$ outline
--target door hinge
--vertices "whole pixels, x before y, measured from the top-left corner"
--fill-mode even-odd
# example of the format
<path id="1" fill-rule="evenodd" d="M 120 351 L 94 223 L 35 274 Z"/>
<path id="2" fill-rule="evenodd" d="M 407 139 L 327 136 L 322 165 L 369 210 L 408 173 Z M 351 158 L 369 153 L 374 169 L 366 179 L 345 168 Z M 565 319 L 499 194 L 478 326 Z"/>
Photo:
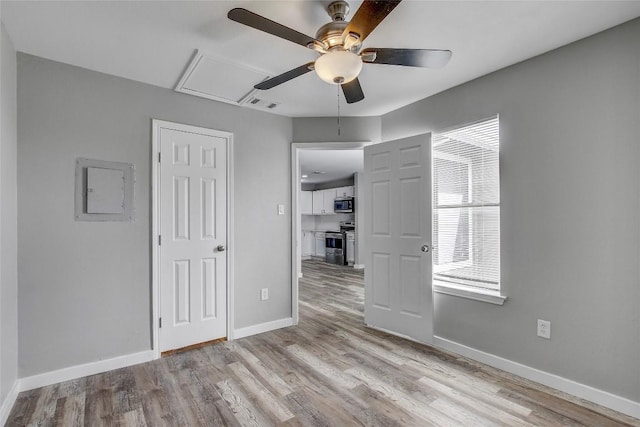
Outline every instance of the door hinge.
<path id="1" fill-rule="evenodd" d="M 162 319 L 160 316 L 159 321 L 159 328 L 162 328 Z"/>
<path id="2" fill-rule="evenodd" d="M 160 247 L 161 243 L 161 235 L 158 235 L 158 244 Z"/>
<path id="3" fill-rule="evenodd" d="M 160 164 L 161 160 L 161 154 L 162 153 L 158 152 L 158 161 Z"/>

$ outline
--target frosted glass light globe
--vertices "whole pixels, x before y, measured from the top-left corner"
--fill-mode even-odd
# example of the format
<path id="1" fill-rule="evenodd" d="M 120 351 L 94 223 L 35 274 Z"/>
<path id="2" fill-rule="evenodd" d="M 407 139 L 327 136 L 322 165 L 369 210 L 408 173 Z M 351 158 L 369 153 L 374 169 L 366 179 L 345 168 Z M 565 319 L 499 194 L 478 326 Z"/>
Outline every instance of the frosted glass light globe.
<path id="1" fill-rule="evenodd" d="M 363 64 L 360 56 L 348 51 L 331 51 L 319 57 L 315 62 L 314 67 L 317 74 L 324 81 L 331 84 L 340 84 L 347 83 L 355 79 L 359 74 L 362 68 Z"/>

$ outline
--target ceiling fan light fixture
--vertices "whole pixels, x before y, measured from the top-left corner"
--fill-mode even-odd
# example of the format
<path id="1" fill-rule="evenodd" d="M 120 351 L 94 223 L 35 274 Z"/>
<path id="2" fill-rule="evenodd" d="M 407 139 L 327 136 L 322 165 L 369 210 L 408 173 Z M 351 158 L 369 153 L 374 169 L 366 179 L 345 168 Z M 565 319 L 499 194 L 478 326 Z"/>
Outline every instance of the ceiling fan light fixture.
<path id="1" fill-rule="evenodd" d="M 363 65 L 361 58 L 357 55 L 348 51 L 337 50 L 329 52 L 319 57 L 315 62 L 314 68 L 318 76 L 324 81 L 331 84 L 340 84 L 347 83 L 358 77 Z"/>
<path id="2" fill-rule="evenodd" d="M 366 0 L 362 2 L 350 21 L 345 20 L 349 10 L 346 0 L 334 0 L 325 8 L 333 21 L 320 26 L 314 38 L 243 8 L 234 8 L 228 12 L 229 19 L 279 38 L 306 47 L 321 54 L 316 61 L 307 63 L 254 85 L 254 89 L 267 90 L 301 76 L 315 69 L 317 76 L 329 84 L 340 85 L 347 105 L 362 101 L 365 97 L 358 78 L 364 63 L 430 68 L 440 68 L 448 62 L 452 51 L 435 49 L 383 48 L 368 48 L 361 50 L 363 42 L 387 17 L 402 0 Z M 338 106 L 341 104 L 338 90 Z M 272 102 L 269 108 L 277 104 Z M 341 131 L 338 125 L 338 136 Z"/>

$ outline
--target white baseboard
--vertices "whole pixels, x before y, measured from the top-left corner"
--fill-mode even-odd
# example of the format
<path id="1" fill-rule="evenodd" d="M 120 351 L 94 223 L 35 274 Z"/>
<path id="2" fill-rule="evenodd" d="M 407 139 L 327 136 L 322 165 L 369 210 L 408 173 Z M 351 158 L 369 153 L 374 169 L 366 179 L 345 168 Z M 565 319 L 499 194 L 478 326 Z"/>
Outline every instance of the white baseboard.
<path id="1" fill-rule="evenodd" d="M 625 414 L 640 419 L 640 403 L 613 394 L 608 392 L 549 373 L 488 353 L 440 337 L 434 336 L 434 346 L 461 355 L 488 365 L 511 373 L 572 395 L 595 403 Z"/>
<path id="2" fill-rule="evenodd" d="M 355 269 L 364 269 L 364 264 L 354 264 L 353 267 Z"/>
<path id="3" fill-rule="evenodd" d="M 282 319 L 255 325 L 234 330 L 234 339 L 237 339 L 270 331 L 294 325 L 293 318 L 285 318 Z"/>
<path id="4" fill-rule="evenodd" d="M 141 352 L 117 357 L 61 369 L 20 379 L 20 391 L 25 391 L 86 376 L 92 375 L 137 364 L 153 360 L 155 359 L 155 352 L 151 350 Z"/>
<path id="5" fill-rule="evenodd" d="M 18 395 L 20 391 L 20 384 L 19 380 L 15 380 L 13 385 L 9 392 L 2 403 L 0 407 L 0 426 L 4 426 L 15 403 Z"/>

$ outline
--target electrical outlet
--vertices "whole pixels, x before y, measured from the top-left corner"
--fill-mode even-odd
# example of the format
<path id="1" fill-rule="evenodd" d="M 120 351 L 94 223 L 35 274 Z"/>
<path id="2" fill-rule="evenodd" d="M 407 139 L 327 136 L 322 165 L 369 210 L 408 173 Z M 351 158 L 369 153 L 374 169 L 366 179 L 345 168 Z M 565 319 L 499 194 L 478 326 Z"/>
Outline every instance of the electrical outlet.
<path id="1" fill-rule="evenodd" d="M 552 338 L 551 337 L 551 322 L 549 321 L 538 319 L 537 322 L 537 336 L 548 339 Z"/>
<path id="2" fill-rule="evenodd" d="M 268 300 L 269 297 L 268 292 L 268 288 L 262 288 L 261 291 L 261 295 L 260 297 L 262 301 Z"/>

